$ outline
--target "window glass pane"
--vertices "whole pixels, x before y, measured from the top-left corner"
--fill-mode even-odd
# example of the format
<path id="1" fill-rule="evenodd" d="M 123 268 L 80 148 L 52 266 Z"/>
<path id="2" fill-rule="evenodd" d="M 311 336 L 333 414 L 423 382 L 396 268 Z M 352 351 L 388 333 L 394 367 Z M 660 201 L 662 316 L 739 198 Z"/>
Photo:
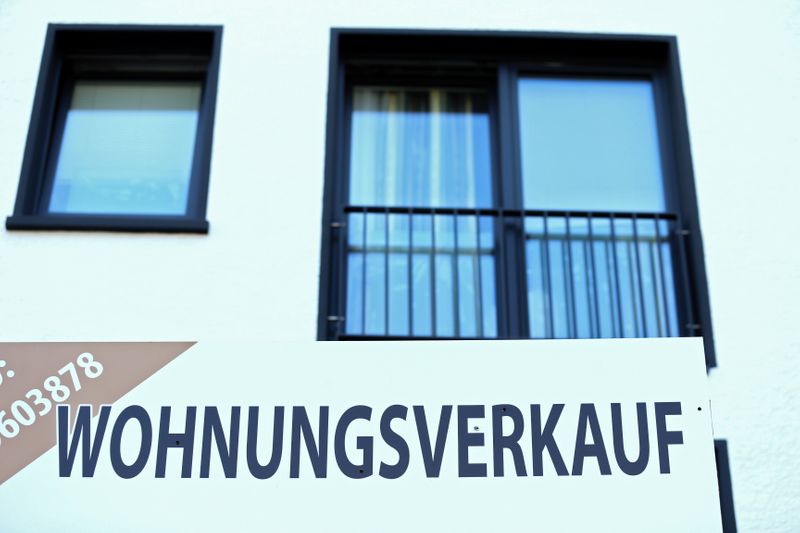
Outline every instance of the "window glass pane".
<path id="1" fill-rule="evenodd" d="M 488 207 L 492 205 L 491 181 L 490 138 L 487 96 L 482 92 L 444 89 L 416 89 L 359 87 L 354 90 L 353 101 L 350 165 L 350 203 L 356 205 L 406 206 L 423 207 Z"/>
<path id="2" fill-rule="evenodd" d="M 652 86 L 648 80 L 581 79 L 530 77 L 519 81 L 519 110 L 524 200 L 525 208 L 582 211 L 662 212 L 665 208 L 662 173 Z"/>
<path id="3" fill-rule="evenodd" d="M 140 82 L 78 81 L 75 86 L 65 123 L 49 206 L 49 212 L 63 213 L 185 215 L 195 141 L 201 88 L 201 82 Z"/>
<path id="4" fill-rule="evenodd" d="M 431 289 L 433 274 L 435 270 L 432 243 L 434 238 L 433 229 L 433 217 L 422 215 L 412 217 L 412 254 L 413 258 L 411 290 L 413 317 L 413 327 L 412 334 L 422 336 L 433 336 L 433 322 L 434 296 Z"/>
<path id="5" fill-rule="evenodd" d="M 490 216 L 438 214 L 352 213 L 348 216 L 347 291 L 345 333 L 352 335 L 367 335 L 463 337 L 497 337 L 495 279 L 494 220 Z"/>
<path id="6" fill-rule="evenodd" d="M 351 212 L 348 236 L 346 333 L 356 335 L 379 335 L 429 337 L 496 337 L 494 219 L 470 213 L 434 212 L 368 212 Z M 424 88 L 357 87 L 354 91 L 351 133 L 349 204 L 356 206 L 435 208 L 444 207 L 475 208 L 492 207 L 491 151 L 487 95 L 479 91 Z"/>
<path id="7" fill-rule="evenodd" d="M 536 338 L 659 337 L 679 335 L 672 267 L 673 262 L 669 223 L 665 220 L 631 218 L 530 216 L 525 219 L 525 232 L 530 336 Z"/>

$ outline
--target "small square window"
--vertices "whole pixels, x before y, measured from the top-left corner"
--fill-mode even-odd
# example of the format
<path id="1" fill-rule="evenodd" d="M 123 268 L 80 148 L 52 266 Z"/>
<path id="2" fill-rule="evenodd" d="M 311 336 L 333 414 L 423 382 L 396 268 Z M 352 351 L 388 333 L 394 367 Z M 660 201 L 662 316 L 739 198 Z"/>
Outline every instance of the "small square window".
<path id="1" fill-rule="evenodd" d="M 51 25 L 47 37 L 14 215 L 7 219 L 7 229 L 52 229 L 189 232 L 205 233 L 209 229 L 205 214 L 221 31 L 219 27 L 72 26 Z"/>

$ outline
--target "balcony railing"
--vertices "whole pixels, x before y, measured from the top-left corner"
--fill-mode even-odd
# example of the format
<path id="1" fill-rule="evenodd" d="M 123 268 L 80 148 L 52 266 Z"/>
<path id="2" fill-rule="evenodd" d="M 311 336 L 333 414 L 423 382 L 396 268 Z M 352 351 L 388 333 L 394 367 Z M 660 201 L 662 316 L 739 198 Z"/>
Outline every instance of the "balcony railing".
<path id="1" fill-rule="evenodd" d="M 534 338 L 596 338 L 698 335 L 693 318 L 682 230 L 677 215 L 665 213 L 594 212 L 402 207 L 346 206 L 340 228 L 344 240 L 340 260 L 341 310 L 330 319 L 337 320 L 339 338 L 495 338 L 503 335 L 498 323 L 498 309 L 512 299 L 525 299 L 528 316 L 526 336 Z M 518 269 L 518 277 L 524 280 L 523 294 L 510 294 L 506 281 L 508 269 Z M 508 254 L 509 241 L 523 253 Z M 510 230 L 517 238 L 510 241 L 503 236 Z M 521 255 L 516 265 L 509 262 Z"/>

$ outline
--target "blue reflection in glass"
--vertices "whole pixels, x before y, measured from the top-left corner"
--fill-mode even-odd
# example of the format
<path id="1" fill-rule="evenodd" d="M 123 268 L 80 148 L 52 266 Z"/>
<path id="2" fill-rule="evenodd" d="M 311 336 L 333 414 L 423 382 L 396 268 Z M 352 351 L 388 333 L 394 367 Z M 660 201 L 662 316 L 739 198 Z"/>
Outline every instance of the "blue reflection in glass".
<path id="1" fill-rule="evenodd" d="M 525 207 L 531 209 L 558 209 L 578 211 L 595 211 L 662 212 L 665 208 L 662 173 L 652 84 L 647 80 L 617 79 L 580 79 L 529 77 L 519 81 L 519 112 L 524 199 Z"/>
<path id="2" fill-rule="evenodd" d="M 674 229 L 667 220 L 594 217 L 548 217 L 530 216 L 525 219 L 528 300 L 530 334 L 532 338 L 662 337 L 680 335 L 672 265 L 674 260 L 669 238 Z"/>
<path id="3" fill-rule="evenodd" d="M 195 142 L 201 86 L 200 82 L 116 82 L 78 81 L 75 86 L 67 115 L 48 210 L 54 213 L 172 215 L 185 215 Z"/>
<path id="4" fill-rule="evenodd" d="M 427 336 L 452 337 L 497 337 L 495 285 L 494 224 L 490 216 L 380 213 L 352 213 L 349 217 L 345 333 L 355 335 Z M 349 202 L 355 205 L 421 207 L 488 207 L 492 206 L 490 137 L 487 94 L 465 90 L 381 88 L 359 87 L 354 90 L 351 134 Z"/>
<path id="5" fill-rule="evenodd" d="M 487 96 L 481 92 L 438 89 L 404 89 L 359 87 L 354 90 L 351 131 L 350 178 L 350 203 L 357 205 L 406 206 L 423 207 L 490 207 L 492 203 L 491 186 L 490 137 Z"/>

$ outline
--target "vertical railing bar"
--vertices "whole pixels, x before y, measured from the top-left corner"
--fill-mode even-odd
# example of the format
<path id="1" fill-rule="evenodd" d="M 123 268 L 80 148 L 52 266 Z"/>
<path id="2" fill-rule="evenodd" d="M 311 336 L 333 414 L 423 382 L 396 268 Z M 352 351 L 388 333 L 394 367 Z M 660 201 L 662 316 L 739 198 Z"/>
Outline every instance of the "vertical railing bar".
<path id="1" fill-rule="evenodd" d="M 543 236 L 539 241 L 540 248 L 541 248 L 540 258 L 541 262 L 541 277 L 543 290 L 547 288 L 547 268 L 546 251 L 547 243 Z M 542 294 L 543 311 L 543 316 L 542 318 L 545 326 L 543 339 L 548 337 L 549 327 L 549 319 L 547 311 L 549 308 L 544 294 Z M 534 316 L 533 314 L 529 320 L 533 320 Z"/>
<path id="2" fill-rule="evenodd" d="M 614 312 L 615 295 L 612 289 L 614 286 L 612 275 L 611 259 L 612 251 L 609 249 L 614 247 L 607 240 L 604 244 L 605 248 L 605 252 L 607 272 L 608 291 L 609 299 L 610 313 L 612 324 L 611 333 L 613 337 L 618 330 L 618 323 L 616 315 Z M 621 324 L 619 327 L 619 331 L 621 331 Z"/>
<path id="3" fill-rule="evenodd" d="M 595 327 L 595 337 L 602 337 L 600 318 L 598 296 L 598 290 L 597 275 L 594 250 L 593 229 L 592 227 L 593 223 L 592 214 L 588 213 L 588 228 L 589 250 L 589 254 L 591 265 L 592 279 L 593 299 L 595 314 L 595 320 L 593 324 Z"/>
<path id="4" fill-rule="evenodd" d="M 656 246 L 661 284 L 664 309 L 664 321 L 668 335 L 669 337 L 672 330 L 670 322 L 670 314 L 668 308 L 668 302 L 664 270 L 664 265 L 661 248 L 661 220 L 658 215 L 655 216 L 656 230 Z"/>
<path id="5" fill-rule="evenodd" d="M 570 312 L 570 286 L 567 271 L 567 253 L 565 249 L 565 239 L 559 239 L 561 251 L 562 264 L 561 262 L 564 297 L 564 306 L 566 313 L 566 320 L 567 338 L 573 338 L 572 322 Z"/>
<path id="6" fill-rule="evenodd" d="M 497 279 L 497 273 L 500 269 L 497 265 L 508 263 L 505 253 L 505 215 L 502 209 L 498 213 L 498 222 L 500 230 L 499 232 L 500 236 L 498 250 L 499 255 L 495 260 L 495 271 Z M 502 292 L 502 301 L 507 309 L 508 307 L 508 297 L 507 276 L 501 270 L 500 281 L 500 289 Z M 509 320 L 507 316 L 504 324 L 498 324 L 497 331 L 498 335 L 503 335 L 503 330 L 500 328 L 505 328 L 506 336 L 508 333 L 508 326 Z M 497 235 L 498 231 L 493 231 L 493 235 Z"/>
<path id="7" fill-rule="evenodd" d="M 575 293 L 574 280 L 574 267 L 572 253 L 572 247 L 570 221 L 570 215 L 568 211 L 565 215 L 566 231 L 566 239 L 567 253 L 569 272 L 569 284 L 570 292 L 571 312 L 569 313 L 572 330 L 571 335 L 572 338 L 578 338 L 577 323 L 577 314 Z"/>
<path id="8" fill-rule="evenodd" d="M 435 212 L 431 209 L 431 250 L 430 254 L 431 268 L 431 280 L 430 284 L 431 294 L 431 302 L 432 336 L 437 337 L 437 318 L 436 285 L 437 281 L 436 274 L 436 230 L 435 232 L 436 219 Z"/>
<path id="9" fill-rule="evenodd" d="M 587 309 L 589 320 L 589 338 L 597 338 L 598 336 L 595 331 L 595 316 L 593 312 L 592 297 L 592 288 L 594 284 L 594 272 L 591 271 L 588 258 L 589 254 L 589 244 L 588 240 L 582 239 L 579 242 L 582 246 L 585 268 L 586 307 Z M 589 279 L 590 275 L 592 278 L 591 283 Z"/>
<path id="10" fill-rule="evenodd" d="M 477 284 L 478 294 L 476 299 L 477 303 L 477 317 L 476 315 L 478 337 L 483 339 L 484 335 L 482 289 L 482 271 L 481 238 L 480 215 L 476 213 L 475 217 L 476 229 L 476 245 L 477 277 Z"/>
<path id="11" fill-rule="evenodd" d="M 384 334 L 388 336 L 389 334 L 389 223 L 390 217 L 388 208 L 387 208 L 384 215 L 385 221 L 385 231 L 384 254 Z"/>
<path id="12" fill-rule="evenodd" d="M 460 337 L 460 281 L 459 262 L 458 223 L 458 215 L 454 212 L 453 217 L 454 246 L 453 281 L 454 292 L 453 290 L 453 302 L 454 306 L 453 315 L 455 337 Z"/>
<path id="13" fill-rule="evenodd" d="M 546 273 L 548 305 L 548 315 L 549 319 L 548 326 L 548 338 L 555 338 L 553 315 L 551 273 L 551 266 L 549 256 L 548 213 L 545 211 L 543 215 L 544 229 L 544 247 L 546 266 Z"/>
<path id="14" fill-rule="evenodd" d="M 407 264 L 407 282 L 408 286 L 407 290 L 408 300 L 407 306 L 408 322 L 408 328 L 409 336 L 414 336 L 413 323 L 413 279 L 412 275 L 413 249 L 413 214 L 411 209 L 409 209 L 408 216 L 408 241 Z"/>
<path id="15" fill-rule="evenodd" d="M 614 270 L 616 285 L 617 307 L 619 331 L 619 337 L 623 338 L 625 337 L 623 316 L 621 298 L 621 288 L 619 278 L 619 265 L 616 242 L 615 223 L 614 215 L 611 214 L 610 219 L 611 231 L 612 249 L 614 260 Z"/>
<path id="16" fill-rule="evenodd" d="M 347 296 L 346 284 L 348 278 L 346 274 L 349 268 L 348 255 L 348 247 L 350 220 L 350 216 L 344 212 L 344 220 L 337 233 L 340 242 L 339 259 L 339 282 L 336 291 L 337 295 L 336 324 L 336 340 L 340 337 L 343 332 L 343 325 L 345 317 L 345 300 Z"/>
<path id="17" fill-rule="evenodd" d="M 688 322 L 685 326 L 689 336 L 693 336 L 695 322 L 692 301 L 689 286 L 689 280 L 687 256 L 685 248 L 685 236 L 682 218 L 678 217 L 678 245 L 680 257 L 680 267 L 684 278 L 683 289 L 687 314 L 688 316 Z"/>
<path id="18" fill-rule="evenodd" d="M 647 322 L 646 309 L 643 286 L 643 273 L 641 265 L 638 234 L 637 225 L 638 227 L 638 221 L 635 213 L 634 212 L 632 219 L 634 242 L 634 246 L 637 268 L 639 290 L 640 304 L 641 306 L 640 311 L 642 322 L 642 329 L 645 337 L 649 337 L 649 334 Z"/>
<path id="19" fill-rule="evenodd" d="M 366 303 L 367 297 L 366 292 L 367 282 L 367 278 L 366 274 L 367 270 L 367 229 L 368 217 L 366 208 L 363 208 L 362 213 L 362 242 L 363 250 L 362 273 L 362 320 L 361 335 L 366 334 Z"/>
<path id="20" fill-rule="evenodd" d="M 636 296 L 636 285 L 633 261 L 632 241 L 626 241 L 625 243 L 626 251 L 628 258 L 629 287 L 632 300 L 635 336 L 639 338 L 640 332 L 640 325 L 638 308 L 638 304 Z"/>
<path id="21" fill-rule="evenodd" d="M 657 326 L 658 337 L 663 337 L 663 330 L 661 316 L 661 306 L 659 305 L 658 276 L 656 272 L 655 260 L 652 243 L 651 245 L 647 247 L 650 261 L 651 271 L 651 276 L 653 288 L 653 294 Z M 656 238 L 655 242 L 657 243 L 658 231 L 657 225 L 658 223 L 657 217 L 655 221 L 656 225 Z"/>

